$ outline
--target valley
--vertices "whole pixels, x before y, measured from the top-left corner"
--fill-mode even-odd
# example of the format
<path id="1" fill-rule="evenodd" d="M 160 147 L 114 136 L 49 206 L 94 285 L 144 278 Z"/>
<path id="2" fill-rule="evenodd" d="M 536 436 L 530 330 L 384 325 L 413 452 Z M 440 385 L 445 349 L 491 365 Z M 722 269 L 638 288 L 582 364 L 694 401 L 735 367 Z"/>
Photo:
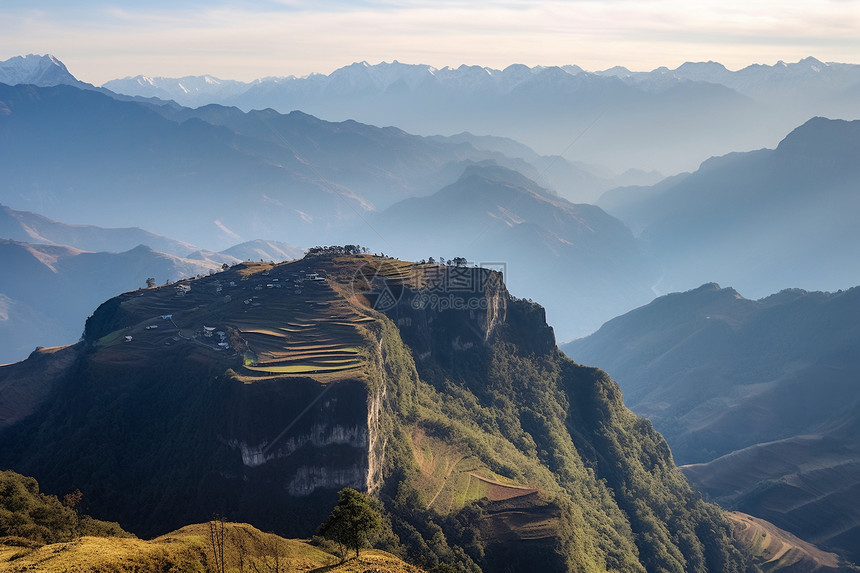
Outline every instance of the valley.
<path id="1" fill-rule="evenodd" d="M 0 571 L 318 571 L 467 573 L 609 571 L 849 573 L 860 563 L 860 457 L 856 347 L 860 344 L 860 271 L 854 262 L 857 244 L 860 66 L 812 59 L 730 69 L 715 62 L 688 62 L 641 72 L 621 66 L 590 72 L 576 65 L 445 66 L 358 62 L 327 73 L 232 82 L 212 76 L 130 77 L 96 86 L 79 80 L 55 57 L 32 55 L 0 61 L 0 470 Z M 359 556 L 341 563 L 338 532 L 321 528 L 342 491 L 363 491 L 379 523 Z M 226 561 L 211 552 L 213 526 L 226 530 Z"/>
<path id="2" fill-rule="evenodd" d="M 651 419 L 670 444 L 675 459 L 692 483 L 720 504 L 763 518 L 807 541 L 842 552 L 856 562 L 858 521 L 857 488 L 860 478 L 858 473 L 857 410 L 858 399 L 856 346 L 858 342 L 858 288 L 827 294 L 791 289 L 757 300 L 746 299 L 733 289 L 710 283 L 690 291 L 668 295 L 605 324 L 597 333 L 563 347 L 569 355 L 615 372 L 627 403 L 634 411 Z"/>

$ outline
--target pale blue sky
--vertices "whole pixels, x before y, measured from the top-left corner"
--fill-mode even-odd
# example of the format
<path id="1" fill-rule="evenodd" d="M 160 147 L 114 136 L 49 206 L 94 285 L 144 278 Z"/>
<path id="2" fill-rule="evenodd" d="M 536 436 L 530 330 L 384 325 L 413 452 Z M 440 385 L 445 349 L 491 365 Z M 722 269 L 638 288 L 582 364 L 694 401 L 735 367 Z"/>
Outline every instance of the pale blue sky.
<path id="1" fill-rule="evenodd" d="M 133 1 L 87 0 L 1 0 L 0 5 L 0 61 L 16 55 L 50 53 L 61 59 L 78 78 L 98 85 L 110 79 L 141 74 L 151 76 L 213 75 L 227 79 L 251 80 L 260 77 L 326 73 L 355 61 L 423 63 L 438 67 L 476 64 L 501 68 L 513 63 L 552 65 L 575 64 L 592 71 L 620 64 L 634 70 L 649 70 L 662 65 L 675 67 L 686 61 L 717 60 L 733 70 L 754 63 L 770 64 L 813 56 L 824 61 L 860 63 L 860 0 L 560 0 L 545 2 L 502 0 L 479 2 L 403 0 L 357 2 L 294 0 L 236 1 L 170 0 Z"/>

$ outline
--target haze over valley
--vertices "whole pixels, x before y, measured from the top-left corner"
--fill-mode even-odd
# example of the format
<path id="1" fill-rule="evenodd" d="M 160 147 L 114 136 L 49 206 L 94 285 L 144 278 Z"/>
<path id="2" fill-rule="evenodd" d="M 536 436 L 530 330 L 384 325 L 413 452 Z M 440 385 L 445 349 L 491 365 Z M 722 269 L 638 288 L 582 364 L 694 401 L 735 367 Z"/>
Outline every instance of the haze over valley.
<path id="1" fill-rule="evenodd" d="M 860 264 L 860 65 L 810 58 L 729 68 L 713 60 L 638 70 L 561 65 L 451 66 L 362 61 L 321 73 L 234 80 L 204 73 L 175 77 L 134 74 L 92 85 L 53 55 L 11 55 L 0 66 L 0 471 L 0 565 L 48 571 L 97 566 L 155 572 L 167 560 L 188 571 L 243 571 L 285 562 L 302 569 L 449 572 L 553 571 L 800 572 L 857 571 L 860 560 L 860 361 Z M 345 533 L 342 511 L 365 511 L 360 532 Z"/>

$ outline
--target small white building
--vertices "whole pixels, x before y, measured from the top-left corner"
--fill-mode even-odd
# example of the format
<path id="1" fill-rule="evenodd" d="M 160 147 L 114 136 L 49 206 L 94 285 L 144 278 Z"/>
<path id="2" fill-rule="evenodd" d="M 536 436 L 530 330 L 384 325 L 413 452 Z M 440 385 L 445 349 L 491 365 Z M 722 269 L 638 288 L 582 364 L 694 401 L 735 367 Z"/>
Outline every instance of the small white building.
<path id="1" fill-rule="evenodd" d="M 203 333 L 205 337 L 212 337 L 216 329 L 216 327 L 203 326 Z"/>

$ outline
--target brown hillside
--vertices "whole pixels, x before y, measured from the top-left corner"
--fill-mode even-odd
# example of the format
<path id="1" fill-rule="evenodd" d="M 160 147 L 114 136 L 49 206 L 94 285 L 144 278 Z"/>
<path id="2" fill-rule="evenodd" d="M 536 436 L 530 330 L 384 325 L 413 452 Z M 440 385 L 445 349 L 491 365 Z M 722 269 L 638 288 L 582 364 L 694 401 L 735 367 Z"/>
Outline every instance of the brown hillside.
<path id="1" fill-rule="evenodd" d="M 0 572 L 17 573 L 21 572 L 62 573 L 73 571 L 80 573 L 114 572 L 119 573 L 154 573 L 163 571 L 204 572 L 216 570 L 212 552 L 209 524 L 194 524 L 149 541 L 136 539 L 85 537 L 73 542 L 48 545 L 35 549 L 8 544 L 0 544 Z M 347 573 L 361 573 L 369 570 L 381 573 L 421 573 L 420 569 L 404 562 L 391 554 L 377 550 L 364 550 L 359 557 L 339 564 L 339 558 L 318 548 L 303 540 L 286 539 L 263 532 L 247 524 L 226 523 L 224 527 L 224 554 L 225 572 L 230 573 L 259 570 L 266 571 L 289 571 Z"/>

